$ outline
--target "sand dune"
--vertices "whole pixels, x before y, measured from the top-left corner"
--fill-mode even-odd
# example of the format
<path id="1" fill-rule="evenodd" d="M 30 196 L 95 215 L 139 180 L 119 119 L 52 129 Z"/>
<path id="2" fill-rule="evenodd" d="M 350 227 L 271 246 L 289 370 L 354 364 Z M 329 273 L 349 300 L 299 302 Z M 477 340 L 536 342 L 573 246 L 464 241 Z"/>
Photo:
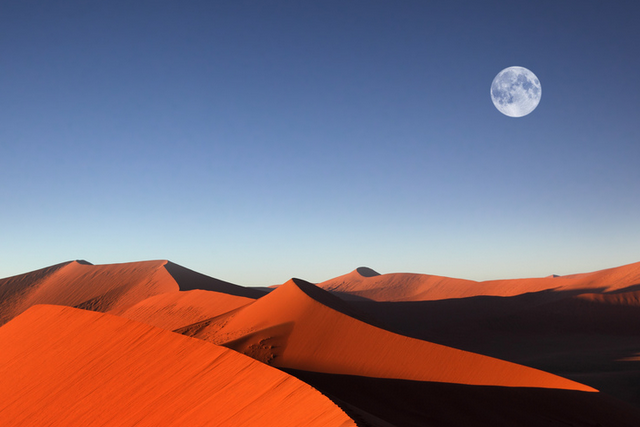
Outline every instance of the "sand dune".
<path id="1" fill-rule="evenodd" d="M 566 276 L 552 276 L 541 278 L 535 278 L 485 281 L 481 282 L 423 274 L 397 273 L 380 275 L 368 274 L 373 270 L 362 267 L 350 273 L 318 284 L 322 288 L 344 296 L 370 299 L 376 301 L 415 301 L 470 297 L 483 295 L 494 296 L 513 296 L 531 292 L 539 292 L 545 290 L 564 290 L 589 289 L 599 292 L 611 292 L 640 284 L 640 262 L 629 265 L 582 274 Z"/>
<path id="2" fill-rule="evenodd" d="M 206 276 L 164 260 L 117 264 L 93 265 L 83 261 L 73 261 L 30 273 L 0 280 L 0 325 L 36 304 L 52 304 L 70 306 L 103 312 L 109 311 L 118 314 L 141 301 L 155 295 L 183 290 L 201 289 L 250 298 L 259 298 L 264 292 L 235 285 Z"/>
<path id="3" fill-rule="evenodd" d="M 302 280 L 293 279 L 266 296 L 225 316 L 184 329 L 180 332 L 227 346 L 270 364 L 279 367 L 318 372 L 423 381 L 515 387 L 534 387 L 594 391 L 593 388 L 537 370 L 491 358 L 395 334 L 359 320 L 340 311 L 344 303 L 330 294 Z"/>
<path id="4" fill-rule="evenodd" d="M 311 387 L 291 376 L 227 349 L 119 317 L 66 307 L 37 305 L 0 328 L 0 413 L 0 424 L 4 426 L 55 425 L 155 426 L 159 425 L 218 426 L 355 426 L 354 422 L 331 401 Z"/>
<path id="5" fill-rule="evenodd" d="M 108 312 L 127 318 L 165 329 L 172 330 L 221 315 L 251 303 L 254 299 L 211 291 L 197 290 L 169 292 L 148 298 L 123 311 Z"/>
<path id="6" fill-rule="evenodd" d="M 246 288 L 206 276 L 164 260 L 95 266 L 83 261 L 75 261 L 0 280 L 0 324 L 10 321 L 0 328 L 0 425 L 321 425 L 382 427 L 422 425 L 519 426 L 630 427 L 640 425 L 640 367 L 640 263 L 571 276 L 479 282 L 420 274 L 381 274 L 364 267 L 316 286 L 298 279 L 265 290 Z M 629 405 L 594 390 L 599 389 L 637 406 Z M 49 302 L 69 307 L 36 305 Z M 293 374 L 307 384 L 273 368 Z M 172 330 L 201 340 L 179 336 Z M 110 314 L 93 313 L 73 306 Z"/>

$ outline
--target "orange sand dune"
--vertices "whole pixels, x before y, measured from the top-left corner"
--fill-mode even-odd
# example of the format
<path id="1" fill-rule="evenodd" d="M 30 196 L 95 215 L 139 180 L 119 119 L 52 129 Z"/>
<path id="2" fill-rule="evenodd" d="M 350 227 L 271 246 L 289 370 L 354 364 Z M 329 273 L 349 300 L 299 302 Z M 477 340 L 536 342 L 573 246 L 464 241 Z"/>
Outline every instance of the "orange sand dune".
<path id="1" fill-rule="evenodd" d="M 402 336 L 371 325 L 348 315 L 349 307 L 346 303 L 317 287 L 301 280 L 293 279 L 267 295 L 228 315 L 185 328 L 180 332 L 227 346 L 275 366 L 308 371 L 386 378 L 465 384 L 517 387 L 532 387 L 595 391 L 590 387 L 541 371 L 488 357 Z"/>
<path id="2" fill-rule="evenodd" d="M 227 349 L 119 317 L 66 307 L 41 305 L 33 307 L 0 328 L 0 426 L 44 425 L 65 426 L 73 425 L 138 426 L 174 425 L 179 426 L 355 426 L 353 420 L 327 398 L 308 385 L 287 374 Z"/>
<path id="3" fill-rule="evenodd" d="M 2 279 L 0 279 L 0 326 L 18 314 L 14 314 L 17 310 L 15 306 L 26 297 L 28 293 L 39 286 L 47 278 L 58 270 L 71 263 L 67 262 L 44 268 L 31 272 Z"/>
<path id="4" fill-rule="evenodd" d="M 124 317 L 168 330 L 172 330 L 224 314 L 254 301 L 254 299 L 215 292 L 202 290 L 169 292 L 148 298 L 121 312 L 112 312 Z"/>
<path id="5" fill-rule="evenodd" d="M 83 261 L 75 261 L 51 267 L 35 272 L 0 280 L 0 324 L 4 323 L 35 304 L 54 304 L 79 307 L 95 311 L 120 313 L 135 304 L 149 297 L 163 293 L 182 290 L 203 289 L 252 298 L 259 298 L 264 292 L 238 286 L 202 275 L 164 260 L 117 264 L 93 265 Z"/>
<path id="6" fill-rule="evenodd" d="M 343 296 L 347 299 L 356 297 L 379 301 L 414 301 L 469 297 L 482 295 L 501 296 L 513 296 L 525 293 L 547 290 L 565 290 L 588 289 L 598 292 L 611 292 L 640 284 L 640 262 L 619 267 L 582 274 L 566 276 L 553 276 L 538 278 L 487 281 L 481 282 L 423 274 L 399 273 L 380 275 L 370 269 L 362 267 L 348 274 L 321 283 L 317 286 Z"/>

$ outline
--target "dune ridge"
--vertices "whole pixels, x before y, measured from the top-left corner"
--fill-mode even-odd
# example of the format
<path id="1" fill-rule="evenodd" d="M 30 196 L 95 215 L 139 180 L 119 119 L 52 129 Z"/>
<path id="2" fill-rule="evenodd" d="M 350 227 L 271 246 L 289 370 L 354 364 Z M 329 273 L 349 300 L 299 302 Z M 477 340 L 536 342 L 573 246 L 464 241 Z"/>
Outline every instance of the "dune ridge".
<path id="1" fill-rule="evenodd" d="M 227 349 L 120 317 L 62 306 L 35 305 L 0 328 L 0 424 L 4 426 L 35 425 L 95 425 L 116 426 L 127 425 L 150 426 L 162 425 L 219 426 L 329 426 L 344 427 L 357 425 L 345 413 L 317 390 L 287 374 Z"/>
<path id="2" fill-rule="evenodd" d="M 560 291 L 580 289 L 592 289 L 595 293 L 613 292 L 640 284 L 640 262 L 587 273 L 562 276 L 551 276 L 540 278 L 493 280 L 478 282 L 469 280 L 432 275 L 408 273 L 396 273 L 377 275 L 361 274 L 357 269 L 347 274 L 319 283 L 319 287 L 338 294 L 378 301 L 415 301 L 473 297 L 478 296 L 515 296 L 525 293 L 552 290 Z"/>
<path id="3" fill-rule="evenodd" d="M 165 260 L 155 260 L 126 263 L 94 265 L 84 261 L 71 261 L 33 272 L 0 280 L 0 326 L 35 304 L 50 304 L 70 306 L 96 311 L 120 314 L 136 304 L 150 297 L 168 292 L 202 289 L 245 298 L 259 298 L 264 292 L 236 285 L 206 276 Z"/>
<path id="4" fill-rule="evenodd" d="M 105 311 L 134 304 L 153 295 L 179 289 L 178 285 L 163 267 L 167 261 L 149 261 L 119 264 L 93 265 L 84 262 L 72 261 L 49 273 L 34 283 L 28 283 L 28 276 L 23 279 L 24 289 L 19 298 L 3 302 L 2 310 L 7 320 L 14 317 L 35 304 L 53 304 L 78 307 L 97 311 Z"/>

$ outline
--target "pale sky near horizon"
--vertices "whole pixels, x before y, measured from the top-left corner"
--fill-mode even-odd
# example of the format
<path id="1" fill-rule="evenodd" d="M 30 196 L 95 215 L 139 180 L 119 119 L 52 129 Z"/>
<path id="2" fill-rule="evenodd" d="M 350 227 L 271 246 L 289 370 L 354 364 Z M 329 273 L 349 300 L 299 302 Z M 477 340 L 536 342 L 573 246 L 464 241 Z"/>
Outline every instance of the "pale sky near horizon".
<path id="1" fill-rule="evenodd" d="M 586 272 L 640 261 L 640 3 L 633 1 L 337 1 L 308 2 L 288 1 L 7 1 L 0 3 L 0 278 L 76 258 L 98 264 L 163 258 L 206 274 L 242 285 L 274 285 L 295 277 L 320 282 L 364 265 L 381 273 L 414 272 L 481 280 Z M 536 74 L 542 85 L 542 99 L 536 111 L 522 118 L 507 118 L 494 108 L 488 91 L 495 74 L 509 66 L 524 66 Z"/>

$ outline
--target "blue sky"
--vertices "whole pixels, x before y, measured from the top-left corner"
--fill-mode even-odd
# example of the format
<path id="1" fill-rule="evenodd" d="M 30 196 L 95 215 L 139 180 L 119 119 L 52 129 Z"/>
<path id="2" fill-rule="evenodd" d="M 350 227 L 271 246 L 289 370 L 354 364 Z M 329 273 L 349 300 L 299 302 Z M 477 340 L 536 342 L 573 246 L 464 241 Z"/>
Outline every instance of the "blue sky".
<path id="1" fill-rule="evenodd" d="M 482 280 L 584 272 L 640 261 L 640 54 L 639 2 L 577 1 L 423 2 L 345 1 L 147 1 L 4 1 L 0 11 L 0 278 L 72 259 L 106 263 L 162 258 L 234 283 L 253 286 L 281 283 L 294 276 L 318 282 L 366 265 L 382 273 L 408 271 Z M 508 118 L 494 109 L 488 90 L 497 72 L 513 65 L 528 67 L 542 82 L 542 99 L 536 111 L 522 118 Z"/>

